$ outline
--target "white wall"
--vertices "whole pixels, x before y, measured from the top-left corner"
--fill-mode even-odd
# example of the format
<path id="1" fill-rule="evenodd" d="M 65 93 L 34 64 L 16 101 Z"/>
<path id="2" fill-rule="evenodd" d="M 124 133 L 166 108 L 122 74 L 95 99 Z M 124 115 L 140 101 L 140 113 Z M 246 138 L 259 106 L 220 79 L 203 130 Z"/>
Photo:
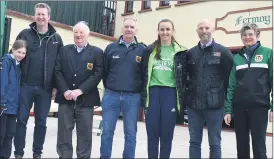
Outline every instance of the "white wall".
<path id="1" fill-rule="evenodd" d="M 189 48 L 192 47 L 198 43 L 199 39 L 196 32 L 197 23 L 201 20 L 206 18 L 211 20 L 215 22 L 215 18 L 220 18 L 226 15 L 227 12 L 252 8 L 264 7 L 268 6 L 272 6 L 272 1 L 217 1 L 201 2 L 197 3 L 189 4 L 182 6 L 175 7 L 174 4 L 177 4 L 177 1 L 170 1 L 171 7 L 166 9 L 156 10 L 159 5 L 159 1 L 151 1 L 151 5 L 152 11 L 143 13 L 138 13 L 139 10 L 141 10 L 141 1 L 134 1 L 134 15 L 129 15 L 126 17 L 133 17 L 137 18 L 139 32 L 138 30 L 137 36 L 139 40 L 147 44 L 151 43 L 156 39 L 157 35 L 157 25 L 160 20 L 166 18 L 171 19 L 174 23 L 176 32 L 175 37 L 179 43 Z M 228 47 L 241 46 L 242 44 L 239 34 L 227 34 L 221 30 L 217 30 L 214 35 L 215 40 L 220 43 Z M 115 37 L 118 37 L 121 33 L 122 20 L 124 16 L 120 15 L 124 13 L 125 1 L 117 1 L 116 25 L 115 32 Z M 261 31 L 261 40 L 262 44 L 268 47 L 272 48 L 273 41 L 272 38 L 272 31 Z M 231 23 L 235 23 L 235 21 L 231 21 Z"/>

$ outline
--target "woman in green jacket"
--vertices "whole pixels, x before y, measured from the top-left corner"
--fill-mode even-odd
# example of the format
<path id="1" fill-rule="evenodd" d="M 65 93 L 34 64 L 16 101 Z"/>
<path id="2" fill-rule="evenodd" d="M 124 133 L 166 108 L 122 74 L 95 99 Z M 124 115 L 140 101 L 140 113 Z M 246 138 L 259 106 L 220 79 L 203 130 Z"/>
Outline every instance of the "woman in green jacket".
<path id="1" fill-rule="evenodd" d="M 256 24 L 245 24 L 240 31 L 242 40 L 244 47 L 234 56 L 233 65 L 229 79 L 229 86 L 227 90 L 227 99 L 225 105 L 225 115 L 224 119 L 226 124 L 230 126 L 232 112 L 234 116 L 234 125 L 237 143 L 237 154 L 238 158 L 250 158 L 249 132 L 251 131 L 253 154 L 253 158 L 267 158 L 266 153 L 266 144 L 265 144 L 268 119 L 268 111 L 270 108 L 269 118 L 272 122 L 272 102 L 270 102 L 270 93 L 273 88 L 273 71 L 272 69 L 273 53 L 272 49 L 261 46 L 259 39 L 260 31 Z"/>

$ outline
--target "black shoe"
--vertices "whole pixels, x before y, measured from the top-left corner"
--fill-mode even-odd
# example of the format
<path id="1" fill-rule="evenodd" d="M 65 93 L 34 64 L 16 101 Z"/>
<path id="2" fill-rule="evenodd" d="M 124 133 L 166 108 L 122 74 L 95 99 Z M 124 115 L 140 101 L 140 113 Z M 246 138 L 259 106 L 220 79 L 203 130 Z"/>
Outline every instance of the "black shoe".
<path id="1" fill-rule="evenodd" d="M 41 155 L 35 155 L 34 153 L 33 158 L 34 159 L 41 159 Z"/>
<path id="2" fill-rule="evenodd" d="M 15 159 L 22 159 L 24 157 L 20 155 L 14 155 L 15 157 Z"/>

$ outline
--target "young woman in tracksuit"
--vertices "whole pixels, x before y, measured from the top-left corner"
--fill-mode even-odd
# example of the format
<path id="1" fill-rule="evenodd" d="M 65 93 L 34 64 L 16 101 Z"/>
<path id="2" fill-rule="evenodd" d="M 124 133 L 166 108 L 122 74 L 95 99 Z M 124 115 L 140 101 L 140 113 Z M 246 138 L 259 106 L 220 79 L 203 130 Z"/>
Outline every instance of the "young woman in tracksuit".
<path id="1" fill-rule="evenodd" d="M 146 102 L 145 117 L 148 142 L 148 158 L 169 158 L 171 150 L 174 130 L 177 118 L 184 109 L 182 105 L 182 99 L 184 92 L 183 84 L 186 76 L 185 75 L 185 55 L 187 50 L 176 42 L 173 36 L 174 28 L 173 22 L 167 19 L 163 19 L 158 24 L 158 39 L 151 45 L 147 47 L 144 62 L 144 69 L 146 76 L 144 81 L 145 85 Z M 159 139 L 160 141 L 160 155 L 159 152 Z"/>
<path id="2" fill-rule="evenodd" d="M 20 81 L 21 72 L 19 64 L 21 60 L 25 57 L 27 44 L 24 40 L 16 40 L 13 45 L 10 53 L 4 55 L 1 60 L 1 94 L 0 117 L 0 159 L 10 158 L 12 147 L 12 139 L 14 136 L 16 129 L 16 119 L 19 106 Z"/>
<path id="3" fill-rule="evenodd" d="M 251 131 L 253 154 L 253 158 L 267 158 L 266 153 L 266 134 L 268 119 L 268 112 L 270 108 L 269 118 L 271 122 L 273 110 L 272 102 L 270 102 L 270 93 L 273 88 L 273 68 L 272 70 L 273 50 L 262 46 L 258 40 L 260 34 L 259 29 L 256 24 L 245 24 L 240 32 L 242 41 L 244 46 L 234 57 L 233 67 L 230 74 L 229 81 L 229 86 L 227 90 L 227 100 L 225 106 L 225 115 L 224 119 L 226 124 L 229 125 L 231 121 L 231 114 L 234 113 L 234 122 L 237 144 L 237 154 L 238 158 L 250 158 L 249 131 Z"/>

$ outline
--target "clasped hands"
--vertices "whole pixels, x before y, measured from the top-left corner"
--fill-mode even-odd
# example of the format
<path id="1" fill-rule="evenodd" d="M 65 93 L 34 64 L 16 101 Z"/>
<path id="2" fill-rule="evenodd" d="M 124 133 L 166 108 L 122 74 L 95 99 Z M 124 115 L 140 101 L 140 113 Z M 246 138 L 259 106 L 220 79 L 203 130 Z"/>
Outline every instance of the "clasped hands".
<path id="1" fill-rule="evenodd" d="M 74 89 L 76 90 L 67 90 L 64 94 L 65 99 L 68 100 L 72 100 L 76 101 L 78 97 L 79 96 L 83 94 L 82 90 L 78 89 Z"/>

